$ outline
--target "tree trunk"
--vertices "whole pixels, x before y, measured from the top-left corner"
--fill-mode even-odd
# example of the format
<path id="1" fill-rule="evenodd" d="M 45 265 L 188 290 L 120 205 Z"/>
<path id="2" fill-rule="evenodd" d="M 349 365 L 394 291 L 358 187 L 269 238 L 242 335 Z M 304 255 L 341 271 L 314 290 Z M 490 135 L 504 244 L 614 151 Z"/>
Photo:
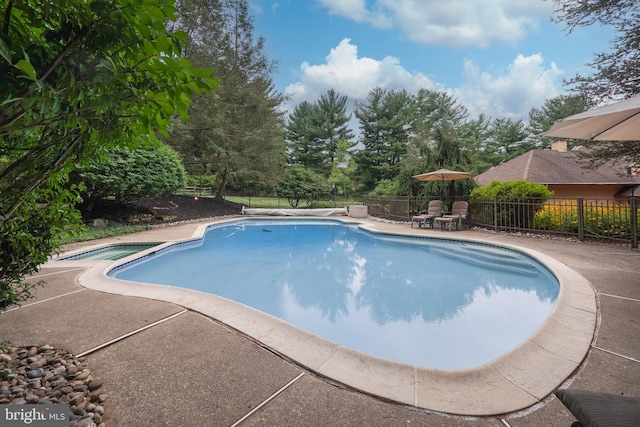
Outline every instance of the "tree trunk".
<path id="1" fill-rule="evenodd" d="M 226 186 L 228 182 L 229 178 L 229 165 L 227 161 L 224 171 L 221 182 L 216 195 L 215 198 L 218 199 L 224 199 L 224 198 L 226 191 Z"/>

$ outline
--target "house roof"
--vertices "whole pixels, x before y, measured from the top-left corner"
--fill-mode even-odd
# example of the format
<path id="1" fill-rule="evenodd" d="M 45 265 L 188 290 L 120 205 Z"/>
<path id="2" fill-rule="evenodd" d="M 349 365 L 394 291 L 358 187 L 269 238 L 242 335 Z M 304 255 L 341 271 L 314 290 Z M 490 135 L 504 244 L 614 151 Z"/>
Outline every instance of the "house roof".
<path id="1" fill-rule="evenodd" d="M 596 168 L 589 168 L 586 160 L 582 159 L 574 152 L 565 152 L 553 150 L 532 150 L 476 176 L 475 180 L 480 185 L 487 185 L 494 181 L 502 182 L 516 180 L 533 181 L 540 184 L 620 184 L 635 185 L 640 184 L 640 175 L 629 176 L 626 166 L 609 162 Z"/>

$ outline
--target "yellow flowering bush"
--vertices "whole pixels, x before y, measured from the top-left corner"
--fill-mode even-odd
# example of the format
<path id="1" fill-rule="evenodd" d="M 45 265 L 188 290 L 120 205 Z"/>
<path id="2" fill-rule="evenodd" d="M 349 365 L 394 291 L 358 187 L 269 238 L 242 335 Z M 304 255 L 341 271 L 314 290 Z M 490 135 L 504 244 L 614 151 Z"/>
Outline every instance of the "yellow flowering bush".
<path id="1" fill-rule="evenodd" d="M 584 230 L 586 234 L 608 237 L 628 238 L 631 232 L 631 218 L 629 206 L 624 203 L 599 203 L 595 201 L 588 201 L 583 204 Z M 536 213 L 534 220 L 535 227 L 542 230 L 572 233 L 578 232 L 579 209 L 577 200 L 549 200 Z"/>

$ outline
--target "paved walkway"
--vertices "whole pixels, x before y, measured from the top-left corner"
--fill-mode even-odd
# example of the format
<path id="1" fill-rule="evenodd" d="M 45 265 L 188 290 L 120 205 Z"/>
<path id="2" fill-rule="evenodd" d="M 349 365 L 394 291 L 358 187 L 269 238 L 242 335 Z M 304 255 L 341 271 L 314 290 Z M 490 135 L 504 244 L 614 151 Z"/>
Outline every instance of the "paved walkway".
<path id="1" fill-rule="evenodd" d="M 50 261 L 32 280 L 45 280 L 48 285 L 36 291 L 36 298 L 21 308 L 0 314 L 0 337 L 18 345 L 47 343 L 80 354 L 87 353 L 87 362 L 94 376 L 102 379 L 109 398 L 106 404 L 108 426 L 226 426 L 237 425 L 356 426 L 570 426 L 573 416 L 552 395 L 525 411 L 488 417 L 461 417 L 421 410 L 384 401 L 330 382 L 299 366 L 211 318 L 176 304 L 149 299 L 99 292 L 79 286 L 76 279 L 83 269 L 75 267 L 61 267 Z M 597 291 L 600 319 L 595 338 L 587 358 L 566 384 L 570 387 L 640 397 L 640 253 L 623 247 L 556 240 L 522 238 L 498 234 L 463 231 L 454 235 L 526 247 L 550 255 L 587 278 Z M 192 235 L 200 225 L 190 224 L 153 230 L 103 241 L 168 241 Z M 446 231 L 414 230 L 416 234 L 447 235 Z M 97 244 L 91 242 L 65 247 L 70 250 Z M 390 225 L 391 229 L 407 232 L 408 225 Z"/>

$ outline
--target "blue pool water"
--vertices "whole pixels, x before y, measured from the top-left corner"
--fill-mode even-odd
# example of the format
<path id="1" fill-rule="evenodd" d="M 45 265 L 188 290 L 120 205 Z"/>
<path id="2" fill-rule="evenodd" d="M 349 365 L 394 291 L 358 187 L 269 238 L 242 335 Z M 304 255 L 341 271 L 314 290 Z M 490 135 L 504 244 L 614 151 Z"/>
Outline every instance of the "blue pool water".
<path id="1" fill-rule="evenodd" d="M 543 266 L 525 254 L 489 245 L 440 239 L 395 236 L 371 233 L 337 221 L 289 220 L 262 220 L 250 219 L 210 226 L 203 240 L 177 245 L 110 271 L 109 276 L 125 280 L 176 286 L 203 291 L 237 301 L 282 319 L 298 327 L 350 348 L 375 356 L 403 363 L 438 369 L 458 369 L 474 367 L 498 357 L 521 343 L 537 329 L 548 315 L 559 293 L 558 280 Z"/>

